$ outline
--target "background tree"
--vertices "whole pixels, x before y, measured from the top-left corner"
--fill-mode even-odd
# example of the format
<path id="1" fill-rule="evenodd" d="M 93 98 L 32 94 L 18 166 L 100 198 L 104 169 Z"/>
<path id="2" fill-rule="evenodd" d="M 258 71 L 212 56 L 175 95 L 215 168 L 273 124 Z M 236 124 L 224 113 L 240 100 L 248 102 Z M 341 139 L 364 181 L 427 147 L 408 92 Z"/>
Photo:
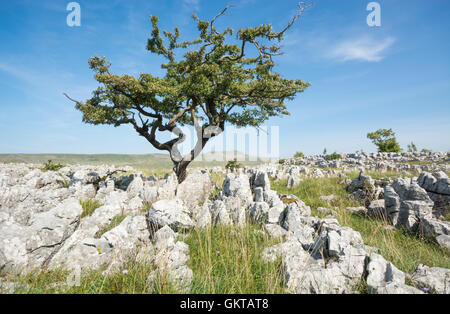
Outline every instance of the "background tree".
<path id="1" fill-rule="evenodd" d="M 234 160 L 232 160 L 228 161 L 225 167 L 227 169 L 228 169 L 233 172 L 237 170 L 237 169 L 244 168 L 244 165 L 240 163 L 239 164 L 236 157 Z"/>
<path id="2" fill-rule="evenodd" d="M 366 134 L 368 135 L 366 136 L 378 147 L 378 151 L 381 152 L 401 152 L 402 150 L 395 136 L 395 134 L 392 129 L 380 129 L 375 132 Z"/>
<path id="3" fill-rule="evenodd" d="M 296 152 L 294 156 L 294 158 L 303 158 L 304 157 L 304 153 L 302 152 Z"/>
<path id="4" fill-rule="evenodd" d="M 417 152 L 418 150 L 416 145 L 412 142 L 410 144 L 409 143 L 407 147 L 408 151 L 409 152 Z"/>
<path id="5" fill-rule="evenodd" d="M 310 84 L 300 79 L 292 80 L 283 77 L 274 70 L 274 57 L 281 54 L 279 45 L 288 29 L 292 27 L 305 10 L 311 6 L 300 2 L 298 12 L 285 28 L 278 32 L 270 25 L 242 28 L 236 32 L 229 27 L 222 31 L 216 30 L 215 23 L 218 18 L 224 15 L 230 6 L 226 7 L 210 21 L 200 20 L 195 14 L 193 17 L 197 23 L 199 37 L 191 41 L 179 42 L 180 32 L 178 28 L 171 32 L 163 31 L 162 38 L 157 15 L 150 16 L 153 29 L 147 45 L 148 50 L 165 58 L 168 61 L 161 66 L 166 72 L 164 77 L 157 77 L 150 74 L 142 74 L 138 77 L 127 75 L 118 75 L 111 73 L 110 64 L 105 58 L 94 57 L 89 60 L 90 67 L 95 73 L 95 79 L 101 84 L 93 93 L 92 97 L 85 102 L 76 101 L 66 95 L 83 114 L 83 122 L 96 125 L 105 124 L 116 126 L 131 124 L 139 135 L 143 137 L 157 149 L 169 152 L 179 183 L 185 179 L 187 167 L 200 153 L 209 140 L 224 131 L 226 123 L 240 127 L 257 127 L 267 121 L 270 117 L 288 115 L 286 100 L 291 100 L 299 93 L 304 91 Z M 185 125 L 193 125 L 197 135 L 197 143 L 189 154 L 182 156 L 177 146 L 187 138 L 179 127 Z M 177 137 L 164 143 L 157 139 L 157 132 L 172 133 Z M 177 59 L 176 49 L 188 50 L 183 56 Z M 236 39 L 229 39 L 234 33 Z"/>

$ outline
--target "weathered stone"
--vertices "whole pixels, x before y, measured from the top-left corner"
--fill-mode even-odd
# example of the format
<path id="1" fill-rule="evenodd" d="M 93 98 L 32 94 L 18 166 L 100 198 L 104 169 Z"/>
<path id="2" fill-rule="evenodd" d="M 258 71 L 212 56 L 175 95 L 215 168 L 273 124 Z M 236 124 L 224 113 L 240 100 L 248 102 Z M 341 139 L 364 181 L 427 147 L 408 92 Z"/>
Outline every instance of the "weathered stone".
<path id="1" fill-rule="evenodd" d="M 275 238 L 281 238 L 287 236 L 288 232 L 278 224 L 266 224 L 265 226 L 264 224 L 264 229 L 269 236 Z"/>
<path id="2" fill-rule="evenodd" d="M 302 181 L 301 178 L 295 175 L 291 175 L 288 177 L 287 184 L 287 188 L 295 188 L 299 186 Z"/>
<path id="3" fill-rule="evenodd" d="M 371 202 L 368 208 L 368 212 L 367 213 L 369 217 L 371 217 L 381 219 L 386 219 L 387 217 L 385 206 L 385 201 L 383 200 L 376 200 Z"/>
<path id="4" fill-rule="evenodd" d="M 254 188 L 254 201 L 257 202 L 264 202 L 264 191 L 262 187 L 256 187 L 258 188 Z"/>
<path id="5" fill-rule="evenodd" d="M 210 195 L 214 192 L 215 184 L 212 180 L 210 174 L 204 171 L 197 171 L 188 175 L 186 179 L 177 187 L 176 196 L 183 201 L 188 208 L 191 208 L 195 206 L 201 205 L 207 201 Z"/>
<path id="6" fill-rule="evenodd" d="M 436 240 L 440 247 L 445 248 L 445 249 L 450 250 L 450 235 L 445 235 L 443 234 L 436 237 Z"/>
<path id="7" fill-rule="evenodd" d="M 430 217 L 428 216 L 429 217 L 422 218 L 420 222 L 420 232 L 426 237 L 435 237 L 441 235 L 450 235 L 450 222 L 438 220 Z"/>
<path id="8" fill-rule="evenodd" d="M 209 202 L 205 202 L 202 206 L 197 206 L 192 209 L 192 216 L 196 227 L 202 229 L 211 226 L 212 220 L 212 216 L 210 210 L 210 206 L 212 206 L 213 205 Z"/>
<path id="9" fill-rule="evenodd" d="M 154 236 L 154 242 L 155 254 L 151 258 L 151 262 L 155 269 L 150 275 L 148 279 L 148 284 L 151 285 L 160 279 L 168 277 L 168 278 L 174 286 L 182 292 L 188 292 L 193 278 L 193 271 L 185 265 L 189 262 L 189 248 L 185 243 L 180 241 L 176 242 L 176 237 L 174 232 L 167 226 L 166 226 L 156 232 Z"/>
<path id="10" fill-rule="evenodd" d="M 211 205 L 211 209 L 210 210 L 212 214 L 213 222 L 214 226 L 221 225 L 231 225 L 232 223 L 229 212 L 228 212 L 224 202 L 222 201 L 217 200 Z"/>
<path id="11" fill-rule="evenodd" d="M 78 199 L 71 198 L 66 200 L 56 207 L 46 212 L 40 213 L 32 216 L 28 226 L 22 226 L 10 221 L 6 221 L 0 224 L 0 233 L 2 236 L 0 243 L 1 260 L 0 268 L 7 272 L 11 272 L 18 273 L 22 271 L 27 272 L 35 268 L 38 268 L 48 264 L 53 256 L 59 250 L 66 239 L 70 237 L 75 230 L 79 222 L 82 209 Z"/>
<path id="12" fill-rule="evenodd" d="M 264 191 L 268 191 L 271 189 L 270 182 L 267 172 L 261 170 L 257 170 L 255 174 L 253 175 L 251 179 L 253 188 L 260 187 L 262 187 Z"/>
<path id="13" fill-rule="evenodd" d="M 269 206 L 267 203 L 263 202 L 256 202 L 250 207 L 249 211 L 250 217 L 253 222 L 261 224 L 267 224 L 269 221 Z"/>
<path id="14" fill-rule="evenodd" d="M 407 295 L 414 294 L 424 294 L 424 292 L 414 287 L 409 286 L 405 284 L 402 284 L 398 282 L 391 282 L 385 285 L 385 287 L 381 289 L 377 289 L 375 292 L 379 294 L 386 294 L 393 295 L 393 294 L 397 295 L 402 294 L 409 294 Z"/>
<path id="15" fill-rule="evenodd" d="M 355 214 L 363 214 L 361 215 L 367 214 L 367 208 L 365 207 L 346 207 L 345 210 Z"/>
<path id="16" fill-rule="evenodd" d="M 335 195 L 329 195 L 327 196 L 321 196 L 320 195 L 319 200 L 327 202 L 329 204 L 333 202 L 333 201 L 337 199 L 337 196 Z"/>
<path id="17" fill-rule="evenodd" d="M 437 293 L 446 294 L 450 294 L 450 269 L 434 267 L 432 268 L 421 264 L 417 268 L 412 275 L 411 279 L 417 287 L 432 289 Z"/>
<path id="18" fill-rule="evenodd" d="M 292 204 L 286 208 L 284 215 L 284 219 L 282 223 L 282 227 L 288 231 L 292 232 L 298 240 L 304 245 L 309 245 L 314 242 L 313 237 L 315 230 L 311 227 L 307 225 L 303 224 L 301 217 L 301 211 L 296 205 Z"/>
<path id="19" fill-rule="evenodd" d="M 249 182 L 249 178 L 245 175 L 242 174 L 237 176 L 233 174 L 228 174 L 223 184 L 223 191 L 226 197 L 237 197 L 249 203 L 252 202 L 253 197 L 251 191 Z"/>
<path id="20" fill-rule="evenodd" d="M 385 293 L 386 289 L 389 284 L 394 283 L 400 285 L 405 285 L 405 274 L 396 268 L 392 263 L 388 262 L 379 254 L 374 253 L 370 255 L 370 260 L 367 267 L 367 287 L 369 292 L 377 294 L 381 293 Z"/>
<path id="21" fill-rule="evenodd" d="M 173 230 L 186 229 L 190 229 L 194 227 L 194 224 L 190 217 L 190 212 L 186 208 L 181 200 L 174 199 L 172 200 L 162 200 L 157 202 L 152 205 L 150 209 L 146 215 L 148 223 L 153 232 L 154 232 L 167 225 Z"/>
<path id="22" fill-rule="evenodd" d="M 433 203 L 426 193 L 426 191 L 416 184 L 412 183 L 410 179 L 405 179 L 399 178 L 394 181 L 392 185 L 386 186 L 385 191 L 385 199 L 386 213 L 393 222 L 396 227 L 405 227 L 406 229 L 414 232 L 418 230 L 420 222 L 427 217 L 430 217 L 432 213 Z"/>

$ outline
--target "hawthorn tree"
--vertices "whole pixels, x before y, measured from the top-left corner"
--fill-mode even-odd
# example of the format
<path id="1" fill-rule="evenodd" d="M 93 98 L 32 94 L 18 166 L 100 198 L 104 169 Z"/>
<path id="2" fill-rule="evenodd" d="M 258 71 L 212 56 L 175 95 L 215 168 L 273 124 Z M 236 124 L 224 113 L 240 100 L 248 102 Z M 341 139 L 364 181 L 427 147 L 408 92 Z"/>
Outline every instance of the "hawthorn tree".
<path id="1" fill-rule="evenodd" d="M 378 147 L 378 151 L 381 152 L 401 152 L 402 150 L 395 136 L 395 134 L 392 129 L 381 129 L 374 132 L 366 134 L 368 138 Z"/>
<path id="2" fill-rule="evenodd" d="M 223 132 L 226 123 L 240 127 L 258 127 L 271 117 L 289 114 L 285 102 L 293 99 L 298 93 L 302 92 L 311 84 L 300 79 L 295 80 L 284 78 L 274 70 L 274 57 L 280 55 L 280 44 L 287 30 L 291 28 L 307 8 L 311 6 L 300 1 L 297 13 L 284 29 L 276 32 L 270 24 L 253 27 L 241 28 L 236 32 L 230 27 L 220 31 L 214 26 L 217 19 L 224 15 L 230 6 L 226 7 L 210 21 L 199 19 L 194 13 L 193 17 L 197 24 L 199 37 L 191 41 L 180 41 L 180 32 L 178 28 L 171 32 L 165 31 L 161 34 L 156 14 L 151 16 L 152 32 L 147 44 L 147 50 L 163 57 L 168 61 L 160 66 L 165 70 L 165 77 L 157 77 L 150 74 L 141 74 L 137 77 L 113 74 L 110 69 L 111 65 L 104 57 L 94 57 L 89 60 L 90 67 L 95 73 L 95 78 L 100 85 L 92 94 L 91 98 L 84 102 L 77 101 L 65 94 L 83 114 L 83 122 L 96 125 L 103 124 L 117 126 L 129 124 L 156 149 L 169 152 L 179 182 L 184 182 L 187 167 L 200 153 L 209 140 Z M 187 138 L 179 126 L 194 125 L 197 143 L 190 153 L 183 156 L 177 147 Z M 164 142 L 157 139 L 157 132 L 170 132 L 176 135 L 174 139 Z M 175 52 L 178 48 L 187 50 L 182 57 L 178 58 Z"/>

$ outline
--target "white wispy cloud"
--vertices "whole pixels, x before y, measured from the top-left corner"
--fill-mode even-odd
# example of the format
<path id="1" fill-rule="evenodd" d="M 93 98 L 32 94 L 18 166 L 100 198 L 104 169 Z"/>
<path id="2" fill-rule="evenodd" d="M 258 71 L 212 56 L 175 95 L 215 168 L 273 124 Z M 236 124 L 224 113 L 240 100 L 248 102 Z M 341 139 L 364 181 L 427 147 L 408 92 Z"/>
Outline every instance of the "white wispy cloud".
<path id="1" fill-rule="evenodd" d="M 195 10 L 199 10 L 200 4 L 200 0 L 182 0 L 184 5 L 187 7 L 192 8 Z"/>
<path id="2" fill-rule="evenodd" d="M 342 62 L 349 61 L 355 61 L 378 62 L 386 57 L 382 54 L 395 43 L 395 38 L 391 37 L 386 38 L 381 40 L 377 40 L 367 37 L 358 38 L 349 40 L 345 40 L 337 44 L 331 48 L 330 52 L 327 56 L 332 59 L 335 59 Z"/>

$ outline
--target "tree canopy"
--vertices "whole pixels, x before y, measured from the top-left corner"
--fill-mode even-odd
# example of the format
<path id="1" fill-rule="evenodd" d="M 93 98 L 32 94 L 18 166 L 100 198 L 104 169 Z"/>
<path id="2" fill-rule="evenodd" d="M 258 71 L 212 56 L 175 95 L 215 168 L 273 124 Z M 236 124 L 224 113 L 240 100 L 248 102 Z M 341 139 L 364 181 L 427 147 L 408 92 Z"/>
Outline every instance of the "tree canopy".
<path id="1" fill-rule="evenodd" d="M 147 44 L 147 50 L 164 58 L 167 61 L 160 66 L 166 71 L 164 77 L 158 77 L 148 73 L 141 74 L 137 77 L 129 75 L 116 75 L 111 72 L 111 64 L 103 57 L 96 56 L 89 60 L 90 67 L 95 73 L 95 78 L 100 85 L 93 93 L 91 98 L 84 102 L 77 101 L 67 96 L 83 114 L 83 122 L 96 125 L 103 124 L 117 126 L 129 124 L 158 150 L 168 151 L 174 164 L 174 170 L 180 182 L 184 180 L 189 163 L 196 158 L 209 140 L 223 132 L 226 123 L 240 127 L 257 127 L 266 122 L 270 117 L 288 115 L 286 102 L 305 90 L 311 84 L 300 79 L 289 79 L 276 72 L 274 58 L 281 54 L 280 44 L 286 33 L 310 5 L 300 2 L 297 13 L 284 29 L 276 33 L 271 24 L 242 28 L 236 31 L 229 27 L 221 31 L 215 28 L 215 23 L 231 6 L 227 6 L 210 21 L 202 20 L 194 14 L 199 36 L 191 41 L 180 41 L 181 34 L 179 28 L 175 28 L 173 32 L 161 31 L 158 25 L 159 20 L 156 15 L 151 15 L 152 32 Z M 177 146 L 187 138 L 179 126 L 190 125 L 194 126 L 197 136 L 197 143 L 189 154 L 182 156 Z M 175 138 L 166 142 L 157 139 L 157 131 L 175 133 Z M 178 57 L 177 50 L 186 50 L 182 57 Z"/>
<path id="2" fill-rule="evenodd" d="M 395 136 L 395 134 L 392 129 L 380 129 L 375 132 L 366 134 L 368 135 L 366 136 L 378 147 L 378 151 L 381 152 L 401 152 L 402 150 Z"/>

